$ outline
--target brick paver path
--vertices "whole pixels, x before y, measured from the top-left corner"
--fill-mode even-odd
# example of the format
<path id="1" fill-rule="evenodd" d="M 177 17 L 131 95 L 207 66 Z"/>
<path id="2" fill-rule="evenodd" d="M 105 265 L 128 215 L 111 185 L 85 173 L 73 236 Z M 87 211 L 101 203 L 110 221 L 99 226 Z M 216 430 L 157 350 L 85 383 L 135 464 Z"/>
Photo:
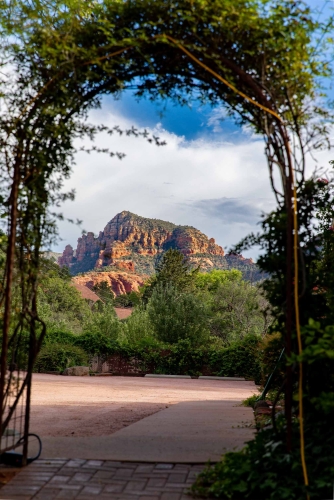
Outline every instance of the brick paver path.
<path id="1" fill-rule="evenodd" d="M 49 460 L 38 460 L 22 470 L 7 484 L 0 491 L 0 499 L 7 500 L 33 500 L 75 499 L 86 500 L 100 499 L 119 500 L 191 500 L 191 496 L 187 495 L 187 491 L 193 482 L 197 474 L 204 469 L 205 465 L 201 465 L 157 463 L 137 463 L 91 460 L 73 460 L 51 459 Z"/>

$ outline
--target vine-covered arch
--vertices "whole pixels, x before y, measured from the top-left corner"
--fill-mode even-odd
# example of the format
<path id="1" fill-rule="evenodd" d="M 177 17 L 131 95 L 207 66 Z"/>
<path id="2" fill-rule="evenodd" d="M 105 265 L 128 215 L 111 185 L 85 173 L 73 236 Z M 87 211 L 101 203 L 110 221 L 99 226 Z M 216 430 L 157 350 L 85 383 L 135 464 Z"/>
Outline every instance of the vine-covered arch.
<path id="1" fill-rule="evenodd" d="M 36 302 L 40 256 L 43 244 L 55 234 L 55 222 L 51 207 L 72 195 L 62 193 L 62 180 L 70 175 L 75 149 L 72 141 L 87 134 L 92 139 L 102 128 L 89 126 L 86 122 L 88 110 L 99 105 L 101 95 L 119 93 L 131 87 L 138 96 L 148 95 L 151 99 L 170 98 L 185 104 L 194 98 L 216 105 L 221 103 L 239 124 L 247 124 L 264 137 L 270 179 L 276 198 L 286 215 L 286 236 L 283 240 L 287 255 L 286 274 L 281 285 L 287 289 L 287 301 L 282 307 L 287 319 L 287 352 L 291 352 L 291 333 L 293 326 L 292 258 L 293 254 L 293 202 L 294 174 L 300 184 L 304 181 L 306 153 L 315 146 L 319 147 L 326 144 L 328 133 L 323 119 L 330 116 L 318 105 L 316 77 L 327 74 L 313 47 L 313 36 L 320 27 L 301 3 L 288 1 L 202 0 L 172 2 L 165 0 L 77 2 L 54 2 L 51 10 L 48 2 L 18 2 L 2 13 L 2 36 L 6 43 L 6 64 L 10 63 L 10 78 L 15 75 L 10 87 L 5 77 L 2 81 L 3 111 L 0 118 L 1 172 L 4 183 L 4 209 L 8 224 L 8 235 L 3 237 L 6 254 L 1 303 L 4 311 L 3 322 L 0 392 L 0 413 L 3 435 L 14 413 L 23 391 L 30 388 L 33 365 L 45 334 L 45 326 L 39 317 Z M 28 359 L 23 359 L 27 372 L 17 393 L 16 401 L 8 407 L 8 395 L 13 378 L 8 368 L 8 351 L 16 362 L 27 330 L 30 345 Z M 21 289 L 20 312 L 13 316 L 12 309 L 14 276 Z M 291 422 L 292 372 L 289 368 L 285 410 Z M 29 428 L 29 393 L 27 400 L 25 435 Z M 280 173 L 281 185 L 275 183 L 275 168 Z"/>

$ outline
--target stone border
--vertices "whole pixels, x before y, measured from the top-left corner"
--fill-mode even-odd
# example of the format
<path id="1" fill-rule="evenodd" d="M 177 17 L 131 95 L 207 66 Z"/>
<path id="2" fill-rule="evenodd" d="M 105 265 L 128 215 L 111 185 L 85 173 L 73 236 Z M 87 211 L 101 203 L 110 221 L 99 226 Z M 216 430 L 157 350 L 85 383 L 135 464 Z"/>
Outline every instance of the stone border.
<path id="1" fill-rule="evenodd" d="M 173 375 L 155 374 L 146 374 L 145 377 L 152 378 L 177 378 L 186 379 L 190 379 L 193 378 L 189 375 Z"/>
<path id="2" fill-rule="evenodd" d="M 225 380 L 240 381 L 244 381 L 247 379 L 240 377 L 228 377 L 210 376 L 199 376 L 199 379 L 214 380 Z"/>
<path id="3" fill-rule="evenodd" d="M 145 377 L 152 378 L 171 378 L 190 379 L 211 380 L 223 380 L 240 381 L 244 381 L 247 379 L 240 377 L 230 377 L 208 376 L 201 376 L 179 375 L 175 375 L 155 374 L 146 374 Z"/>

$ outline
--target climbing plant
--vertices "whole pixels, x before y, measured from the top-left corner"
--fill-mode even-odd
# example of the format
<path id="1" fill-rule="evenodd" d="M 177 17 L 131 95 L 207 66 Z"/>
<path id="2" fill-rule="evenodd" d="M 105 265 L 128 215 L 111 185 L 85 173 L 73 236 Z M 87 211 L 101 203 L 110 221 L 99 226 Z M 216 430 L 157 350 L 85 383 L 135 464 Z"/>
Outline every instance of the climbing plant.
<path id="1" fill-rule="evenodd" d="M 166 97 L 185 103 L 195 99 L 224 107 L 229 116 L 264 137 L 270 180 L 282 217 L 286 255 L 286 267 L 282 280 L 285 297 L 281 307 L 285 315 L 284 328 L 287 357 L 293 353 L 292 335 L 299 319 L 294 320 L 294 294 L 298 297 L 298 275 L 293 284 L 293 272 L 297 270 L 298 256 L 293 258 L 293 239 L 297 229 L 294 219 L 297 185 L 304 185 L 307 152 L 330 145 L 329 125 L 332 121 L 331 114 L 323 104 L 319 78 L 332 76 L 325 48 L 333 20 L 321 25 L 301 1 L 278 0 L 181 0 L 175 3 L 166 0 L 114 1 L 53 0 L 1 1 L 0 21 L 3 51 L 0 90 L 2 101 L 0 125 L 0 172 L 2 183 L 2 213 L 7 226 L 6 258 L 1 299 L 3 332 L 0 392 L 0 409 L 4 408 L 5 395 L 6 353 L 12 330 L 14 338 L 24 327 L 30 330 L 31 347 L 29 361 L 29 374 L 46 328 L 39 317 L 36 300 L 40 250 L 56 233 L 54 207 L 74 194 L 62 192 L 63 180 L 70 175 L 75 153 L 74 140 L 86 136 L 92 139 L 106 127 L 91 127 L 86 121 L 89 110 L 100 105 L 101 95 L 117 93 L 132 87 L 138 96 L 149 95 L 151 99 Z M 287 421 L 287 449 L 292 447 L 291 422 L 292 389 L 295 378 L 291 365 L 287 363 L 285 404 Z M 14 272 L 17 268 L 21 292 L 21 304 L 14 322 L 11 306 Z M 122 133 L 117 128 L 107 133 Z M 151 141 L 160 143 L 157 138 L 147 137 Z"/>

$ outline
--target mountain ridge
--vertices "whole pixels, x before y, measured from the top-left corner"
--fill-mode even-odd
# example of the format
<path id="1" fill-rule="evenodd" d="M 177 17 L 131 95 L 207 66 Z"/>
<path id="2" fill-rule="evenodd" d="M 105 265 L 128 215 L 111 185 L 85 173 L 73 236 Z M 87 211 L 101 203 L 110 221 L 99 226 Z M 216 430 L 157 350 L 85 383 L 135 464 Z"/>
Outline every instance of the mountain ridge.
<path id="1" fill-rule="evenodd" d="M 123 272 L 129 275 L 134 274 L 147 277 L 154 273 L 156 259 L 164 252 L 170 248 L 175 248 L 182 252 L 194 266 L 200 265 L 202 271 L 208 271 L 212 269 L 223 269 L 240 268 L 246 279 L 259 279 L 259 270 L 251 259 L 247 259 L 240 255 L 225 255 L 223 248 L 216 243 L 214 238 L 209 238 L 199 230 L 191 226 L 184 226 L 161 220 L 146 218 L 127 211 L 122 211 L 114 216 L 97 237 L 91 232 L 82 235 L 78 240 L 77 248 L 74 250 L 71 245 L 67 245 L 62 255 L 58 260 L 59 266 L 68 266 L 72 275 L 91 272 Z"/>

